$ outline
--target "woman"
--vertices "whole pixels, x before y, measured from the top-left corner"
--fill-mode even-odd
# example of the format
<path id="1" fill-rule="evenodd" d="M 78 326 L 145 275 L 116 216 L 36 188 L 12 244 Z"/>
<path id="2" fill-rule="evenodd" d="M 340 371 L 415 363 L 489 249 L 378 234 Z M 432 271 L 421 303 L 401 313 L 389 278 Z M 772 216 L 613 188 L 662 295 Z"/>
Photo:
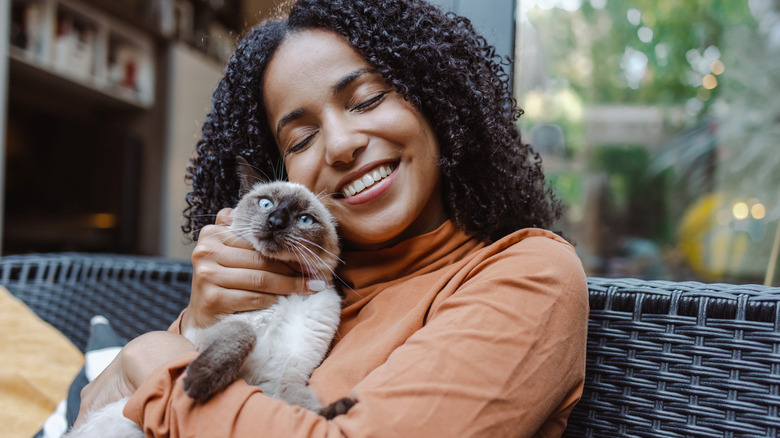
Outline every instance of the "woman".
<path id="1" fill-rule="evenodd" d="M 253 436 L 259 431 L 274 436 L 560 436 L 570 411 L 582 393 L 587 319 L 587 291 L 582 267 L 569 243 L 547 230 L 561 209 L 545 183 L 538 155 L 522 143 L 514 122 L 519 115 L 495 52 L 465 19 L 442 13 L 423 1 L 299 0 L 284 20 L 268 22 L 252 30 L 240 43 L 214 95 L 213 104 L 189 172 L 194 190 L 188 195 L 187 228 L 199 240 L 193 255 L 194 277 L 190 304 L 169 332 L 147 334 L 129 343 L 111 366 L 84 393 L 84 411 L 126 394 L 134 394 L 124 413 L 152 435 Z M 264 395 L 240 380 L 202 406 L 187 397 L 179 382 L 196 352 L 178 332 L 191 326 L 209 326 L 225 314 L 270 306 L 276 294 L 304 291 L 308 281 L 293 268 L 262 259 L 245 243 L 235 242 L 225 228 L 231 221 L 228 206 L 236 203 L 239 183 L 233 172 L 235 155 L 241 155 L 268 175 L 280 174 L 317 192 L 327 193 L 328 206 L 338 220 L 345 264 L 338 270 L 346 295 L 338 337 L 329 355 L 311 377 L 310 385 L 325 404 L 347 396 L 358 401 L 349 413 L 330 420 Z M 217 225 L 207 225 L 206 218 L 218 211 Z"/>

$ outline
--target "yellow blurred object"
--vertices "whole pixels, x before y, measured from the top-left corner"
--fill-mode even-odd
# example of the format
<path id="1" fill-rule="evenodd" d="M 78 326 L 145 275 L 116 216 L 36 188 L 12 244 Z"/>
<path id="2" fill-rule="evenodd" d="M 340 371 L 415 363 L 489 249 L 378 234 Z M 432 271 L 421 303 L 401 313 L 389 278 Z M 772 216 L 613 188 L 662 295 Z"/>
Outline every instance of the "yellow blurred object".
<path id="1" fill-rule="evenodd" d="M 83 355 L 67 338 L 53 327 L 41 319 L 22 302 L 0 286 L 0 318 L 3 322 L 3 328 L 0 332 L 0 355 L 3 359 L 3 365 L 0 371 L 0 423 L 3 437 L 16 438 L 27 438 L 33 436 L 42 426 L 44 422 L 66 396 L 70 383 L 78 373 L 83 363 Z"/>
<path id="2" fill-rule="evenodd" d="M 679 233 L 678 244 L 681 253 L 691 267 L 697 272 L 703 274 L 708 273 L 707 261 L 708 257 L 704 253 L 704 246 L 701 244 L 713 226 L 719 209 L 723 202 L 723 197 L 716 194 L 709 194 L 702 197 L 689 208 L 682 217 L 679 228 Z"/>
<path id="3" fill-rule="evenodd" d="M 678 248 L 682 257 L 695 272 L 710 281 L 717 281 L 728 275 L 747 275 L 746 267 L 754 276 L 757 269 L 763 276 L 763 262 L 757 263 L 761 256 L 756 243 L 748 231 L 753 224 L 742 223 L 751 217 L 755 220 L 764 219 L 765 207 L 755 198 L 747 202 L 734 200 L 719 193 L 712 193 L 703 196 L 689 206 L 683 215 L 678 230 Z"/>
<path id="4" fill-rule="evenodd" d="M 723 62 L 719 60 L 716 60 L 712 62 L 711 66 L 711 70 L 713 74 L 718 75 L 722 74 L 725 70 L 725 67 Z"/>
<path id="5" fill-rule="evenodd" d="M 104 213 L 93 214 L 91 219 L 92 225 L 96 228 L 103 229 L 107 229 L 116 228 L 118 220 L 116 214 Z"/>
<path id="6" fill-rule="evenodd" d="M 703 77 L 702 82 L 704 88 L 710 90 L 716 88 L 718 84 L 718 82 L 716 78 L 713 74 L 708 74 Z"/>
<path id="7" fill-rule="evenodd" d="M 738 220 L 743 220 L 748 217 L 749 211 L 747 204 L 743 202 L 738 202 L 733 205 L 732 210 L 734 218 Z"/>
<path id="8" fill-rule="evenodd" d="M 760 203 L 755 203 L 751 208 L 751 214 L 753 218 L 759 220 L 764 218 L 766 214 L 766 210 L 764 205 Z"/>

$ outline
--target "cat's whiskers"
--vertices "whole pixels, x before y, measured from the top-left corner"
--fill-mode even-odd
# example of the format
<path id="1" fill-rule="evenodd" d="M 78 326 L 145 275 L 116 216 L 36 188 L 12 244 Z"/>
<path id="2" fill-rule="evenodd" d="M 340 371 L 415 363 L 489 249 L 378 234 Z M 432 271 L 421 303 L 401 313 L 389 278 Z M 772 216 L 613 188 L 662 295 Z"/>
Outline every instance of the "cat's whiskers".
<path id="1" fill-rule="evenodd" d="M 191 215 L 191 217 L 196 218 L 216 218 L 218 215 L 215 213 L 206 213 L 202 214 L 195 214 Z M 201 229 L 204 227 L 200 227 Z"/>
<path id="2" fill-rule="evenodd" d="M 331 263 L 326 262 L 324 259 L 310 248 L 300 242 L 301 241 L 308 242 L 321 249 L 322 251 L 331 256 L 331 258 L 339 262 L 343 262 L 337 257 L 332 253 L 326 250 L 318 245 L 314 244 L 306 239 L 299 237 L 294 238 L 300 241 L 297 243 L 304 249 L 312 256 L 316 258 L 323 267 L 322 271 L 328 270 L 332 275 L 335 275 L 335 272 L 333 268 L 331 268 Z"/>
<path id="3" fill-rule="evenodd" d="M 338 263 L 344 264 L 344 262 L 338 255 L 326 249 L 320 245 L 312 241 L 305 238 L 298 236 L 292 238 L 294 238 L 304 243 L 315 247 L 319 249 L 328 255 L 334 260 Z"/>
<path id="4" fill-rule="evenodd" d="M 297 260 L 303 271 L 315 279 L 320 280 L 319 276 L 320 272 L 312 267 L 309 260 L 299 247 L 291 247 L 291 251 L 295 254 Z"/>
<path id="5" fill-rule="evenodd" d="M 252 165 L 247 162 L 246 164 L 259 174 L 264 178 L 259 178 L 259 175 L 246 175 L 246 177 L 250 177 L 254 179 L 256 183 L 261 182 L 259 183 L 273 181 L 278 179 L 280 178 L 270 178 L 263 170 L 256 166 Z"/>
<path id="6" fill-rule="evenodd" d="M 320 193 L 316 195 L 317 199 L 318 199 L 322 202 L 324 198 L 332 198 L 342 194 L 339 192 L 331 192 L 325 193 L 325 189 L 323 189 Z"/>
<path id="7" fill-rule="evenodd" d="M 294 248 L 299 255 L 305 260 L 307 269 L 309 273 L 323 274 L 327 271 L 332 271 L 325 260 L 305 245 L 301 244 L 299 240 L 301 238 L 291 237 L 288 240 L 292 248 Z M 325 278 L 317 278 L 323 280 Z"/>
<path id="8" fill-rule="evenodd" d="M 241 227 L 231 227 L 226 230 L 214 235 L 217 236 L 224 234 L 227 235 L 233 235 L 230 237 L 236 237 L 248 240 L 247 237 L 252 235 L 253 233 L 252 227 L 248 225 Z"/>
<path id="9" fill-rule="evenodd" d="M 362 296 L 346 283 L 346 281 L 340 277 L 330 265 L 326 263 L 326 265 L 332 276 L 334 280 L 338 280 L 341 285 L 348 290 L 353 292 L 357 295 L 362 298 Z M 295 237 L 295 239 L 302 240 L 320 249 L 331 256 L 339 263 L 344 264 L 345 262 L 339 257 L 333 253 L 324 249 L 324 248 L 319 245 L 304 238 L 300 237 Z M 311 248 L 307 248 L 304 244 L 304 248 L 311 252 Z"/>
<path id="10" fill-rule="evenodd" d="M 289 248 L 294 252 L 299 263 L 304 269 L 313 279 L 322 281 L 329 284 L 332 282 L 326 278 L 325 271 L 321 269 L 316 269 L 313 265 L 313 261 L 303 251 L 304 248 L 296 245 Z"/>

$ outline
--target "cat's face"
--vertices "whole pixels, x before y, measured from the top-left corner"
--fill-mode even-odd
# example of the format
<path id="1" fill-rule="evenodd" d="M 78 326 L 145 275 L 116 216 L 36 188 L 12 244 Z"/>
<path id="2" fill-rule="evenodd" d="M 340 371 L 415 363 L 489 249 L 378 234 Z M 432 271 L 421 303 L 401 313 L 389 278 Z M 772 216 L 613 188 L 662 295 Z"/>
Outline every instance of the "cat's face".
<path id="1" fill-rule="evenodd" d="M 269 183 L 256 183 L 241 199 L 234 212 L 232 228 L 236 234 L 250 242 L 257 251 L 270 258 L 287 262 L 299 263 L 305 272 L 313 275 L 322 274 L 333 269 L 338 261 L 338 240 L 334 219 L 316 196 L 303 186 L 295 183 L 278 181 Z"/>

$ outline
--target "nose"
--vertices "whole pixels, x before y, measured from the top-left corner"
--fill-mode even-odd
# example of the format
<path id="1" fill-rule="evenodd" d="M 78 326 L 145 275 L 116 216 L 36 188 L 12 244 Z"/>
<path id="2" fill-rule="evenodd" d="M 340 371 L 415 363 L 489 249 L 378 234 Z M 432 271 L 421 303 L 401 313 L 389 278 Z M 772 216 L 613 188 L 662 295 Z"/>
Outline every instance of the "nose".
<path id="1" fill-rule="evenodd" d="M 267 218 L 267 224 L 270 231 L 278 231 L 287 227 L 291 217 L 291 212 L 289 200 L 285 200 L 276 208 L 270 212 Z"/>
<path id="2" fill-rule="evenodd" d="M 336 166 L 346 164 L 351 162 L 366 148 L 368 141 L 368 136 L 360 132 L 354 122 L 350 121 L 348 116 L 343 115 L 329 117 L 326 124 L 322 126 L 326 148 L 326 163 L 331 166 Z"/>
<path id="3" fill-rule="evenodd" d="M 269 215 L 267 219 L 267 224 L 271 231 L 277 231 L 286 228 L 289 221 L 289 211 L 285 208 L 279 208 L 272 211 Z"/>

